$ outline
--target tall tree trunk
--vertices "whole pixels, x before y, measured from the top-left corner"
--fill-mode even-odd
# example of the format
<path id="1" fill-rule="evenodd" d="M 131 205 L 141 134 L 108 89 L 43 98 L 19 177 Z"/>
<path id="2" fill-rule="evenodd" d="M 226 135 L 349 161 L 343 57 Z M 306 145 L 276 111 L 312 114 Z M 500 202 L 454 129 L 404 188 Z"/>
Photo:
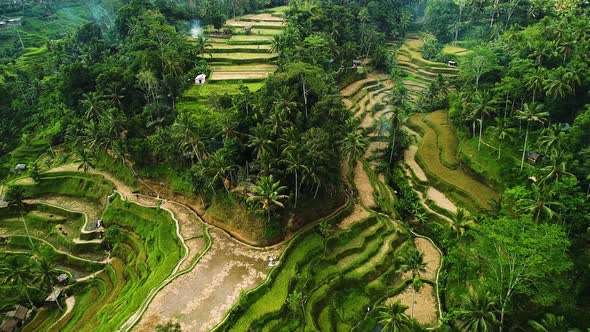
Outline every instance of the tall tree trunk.
<path id="1" fill-rule="evenodd" d="M 29 304 L 30 304 L 32 309 L 36 309 L 36 307 L 32 301 L 29 294 L 27 287 L 24 285 L 23 284 L 24 290 L 24 291 L 28 300 Z"/>
<path id="2" fill-rule="evenodd" d="M 478 146 L 478 151 L 480 151 L 481 144 L 482 138 L 483 118 L 483 114 L 482 112 L 480 119 L 479 137 Z"/>
<path id="3" fill-rule="evenodd" d="M 393 136 L 392 141 L 392 145 L 390 154 L 389 163 L 391 166 L 393 154 L 395 147 L 396 138 L 397 128 L 394 128 L 394 132 L 392 136 Z"/>
<path id="4" fill-rule="evenodd" d="M 307 93 L 305 81 L 304 81 L 302 77 L 303 85 L 302 85 L 304 101 L 305 109 L 305 116 L 307 120 L 308 112 L 308 106 Z"/>
<path id="5" fill-rule="evenodd" d="M 523 150 L 522 158 L 521 161 L 521 165 L 520 170 L 522 171 L 524 165 L 524 161 L 526 153 L 528 137 L 529 128 L 529 124 L 527 121 L 527 126 L 526 130 L 525 139 Z"/>
<path id="6" fill-rule="evenodd" d="M 19 208 L 20 212 L 21 219 L 24 225 L 25 230 L 28 238 L 31 245 L 31 249 L 33 250 L 34 249 L 34 245 L 30 235 L 26 221 L 23 215 L 22 208 L 23 207 Z"/>
<path id="7" fill-rule="evenodd" d="M 501 153 L 502 139 L 499 139 L 498 154 L 497 160 L 498 158 L 498 161 L 501 157 Z"/>
<path id="8" fill-rule="evenodd" d="M 297 207 L 298 197 L 298 175 L 296 170 L 295 172 L 295 201 L 294 205 L 295 209 Z"/>

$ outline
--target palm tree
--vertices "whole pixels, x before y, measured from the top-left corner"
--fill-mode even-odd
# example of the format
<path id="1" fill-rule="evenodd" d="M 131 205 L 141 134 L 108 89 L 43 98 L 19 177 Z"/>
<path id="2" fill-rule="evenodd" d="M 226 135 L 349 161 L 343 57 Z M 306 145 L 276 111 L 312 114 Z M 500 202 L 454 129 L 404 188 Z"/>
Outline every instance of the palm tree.
<path id="1" fill-rule="evenodd" d="M 393 157 L 393 153 L 395 149 L 396 140 L 398 129 L 407 123 L 408 119 L 406 114 L 400 112 L 402 108 L 394 107 L 392 113 L 391 121 L 392 123 L 390 127 L 391 131 L 390 135 L 392 139 L 391 142 L 391 148 L 389 160 L 389 164 L 391 164 Z"/>
<path id="2" fill-rule="evenodd" d="M 54 282 L 61 273 L 61 271 L 57 270 L 55 264 L 51 263 L 44 258 L 38 259 L 38 266 L 36 266 L 34 271 L 36 275 L 34 281 L 40 284 L 47 286 L 47 290 L 51 292 L 53 289 Z M 57 300 L 55 300 L 60 310 L 63 310 L 61 306 Z"/>
<path id="3" fill-rule="evenodd" d="M 424 257 L 421 252 L 414 248 L 414 249 L 407 251 L 400 259 L 400 265 L 398 271 L 403 273 L 407 272 L 411 272 L 413 281 L 412 285 L 413 291 L 412 307 L 411 312 L 411 317 L 414 317 L 415 298 L 417 290 L 416 287 L 417 283 L 420 279 L 420 273 L 425 272 L 427 265 L 424 261 Z"/>
<path id="4" fill-rule="evenodd" d="M 231 182 L 228 187 L 226 184 L 227 177 L 229 174 L 230 179 L 233 179 L 232 172 L 236 171 L 238 167 L 225 157 L 226 155 L 224 149 L 219 149 L 214 153 L 207 158 L 207 169 L 212 175 L 212 183 L 220 179 L 226 191 L 229 193 L 229 189 L 231 186 Z"/>
<path id="5" fill-rule="evenodd" d="M 503 118 L 498 117 L 496 120 L 496 125 L 489 128 L 493 135 L 497 137 L 498 141 L 498 155 L 497 157 L 498 161 L 501 157 L 502 144 L 504 140 L 512 141 L 513 135 L 515 131 L 514 128 L 508 128 L 508 122 Z"/>
<path id="6" fill-rule="evenodd" d="M 489 293 L 472 292 L 469 296 L 465 297 L 463 307 L 457 311 L 457 320 L 460 322 L 458 327 L 460 331 L 481 332 L 495 331 L 495 329 L 498 325 L 498 321 L 496 317 L 497 310 L 495 308 L 496 303 L 491 298 Z"/>
<path id="7" fill-rule="evenodd" d="M 562 76 L 565 74 L 563 71 L 557 70 L 552 75 L 552 77 L 546 80 L 544 87 L 547 96 L 551 96 L 554 99 L 559 99 L 574 92 L 568 81 Z"/>
<path id="8" fill-rule="evenodd" d="M 565 152 L 560 149 L 553 149 L 550 155 L 551 164 L 542 168 L 541 171 L 544 175 L 540 182 L 543 183 L 548 180 L 553 179 L 557 182 L 559 181 L 560 177 L 565 176 L 575 177 L 573 174 L 567 171 L 567 161 L 565 161 Z"/>
<path id="9" fill-rule="evenodd" d="M 97 123 L 101 115 L 101 111 L 103 103 L 103 97 L 97 92 L 88 92 L 90 93 L 85 93 L 82 97 L 81 103 L 84 108 L 86 113 L 85 115 L 87 119 L 92 120 Z"/>
<path id="10" fill-rule="evenodd" d="M 92 153 L 87 149 L 82 149 L 78 152 L 79 158 L 75 161 L 80 164 L 77 168 L 78 170 L 83 169 L 84 173 L 88 172 L 90 168 L 94 168 L 95 167 L 94 163 L 95 159 Z"/>
<path id="11" fill-rule="evenodd" d="M 536 93 L 543 91 L 545 80 L 545 70 L 542 68 L 537 68 L 524 75 L 525 87 L 530 90 L 533 94 L 532 102 L 534 105 L 535 101 Z"/>
<path id="12" fill-rule="evenodd" d="M 410 331 L 417 330 L 418 325 L 414 319 L 405 314 L 408 307 L 403 305 L 398 301 L 397 302 L 388 304 L 377 308 L 378 312 L 378 316 L 379 322 L 383 327 L 382 331 L 387 332 L 406 332 Z"/>
<path id="13" fill-rule="evenodd" d="M 22 186 L 18 186 L 12 185 L 14 186 L 9 186 L 6 192 L 5 197 L 6 201 L 8 202 L 8 206 L 15 207 L 19 212 L 32 249 L 35 248 L 31 238 L 26 221 L 23 214 L 25 207 L 24 198 L 25 200 L 25 190 Z"/>
<path id="14" fill-rule="evenodd" d="M 549 113 L 541 111 L 542 107 L 538 104 L 531 104 L 525 103 L 522 111 L 517 111 L 516 117 L 521 120 L 525 120 L 527 122 L 525 138 L 524 143 L 520 169 L 522 170 L 524 166 L 524 161 L 526 154 L 527 150 L 528 136 L 531 123 L 543 123 L 549 117 Z"/>
<path id="15" fill-rule="evenodd" d="M 197 125 L 191 116 L 186 112 L 184 112 L 179 114 L 176 120 L 171 127 L 173 137 L 179 141 L 178 145 L 181 151 L 190 153 L 191 159 L 195 156 L 200 163 L 204 153 L 204 144 L 198 133 L 198 129 Z"/>
<path id="16" fill-rule="evenodd" d="M 32 308 L 36 308 L 30 297 L 28 289 L 29 287 L 29 282 L 32 278 L 32 267 L 29 261 L 24 261 L 24 257 L 16 255 L 11 255 L 0 267 L 0 276 L 2 283 L 14 285 L 23 289 L 28 301 Z"/>
<path id="17" fill-rule="evenodd" d="M 357 161 L 360 160 L 365 153 L 368 147 L 369 143 L 367 139 L 360 130 L 355 130 L 348 133 L 344 139 L 340 142 L 341 146 L 341 150 L 344 156 L 350 160 L 348 161 L 352 164 Z"/>
<path id="18" fill-rule="evenodd" d="M 581 330 L 574 328 L 569 328 L 563 316 L 558 316 L 551 313 L 547 313 L 540 321 L 530 320 L 529 325 L 537 332 L 578 332 Z"/>
<path id="19" fill-rule="evenodd" d="M 206 38 L 202 35 L 201 35 L 197 37 L 194 49 L 199 57 L 203 57 L 205 54 L 209 54 L 211 53 L 207 50 L 213 46 L 211 44 L 207 42 Z"/>
<path id="20" fill-rule="evenodd" d="M 451 230 L 455 233 L 456 237 L 460 237 L 469 229 L 474 227 L 475 225 L 473 218 L 468 213 L 465 209 L 459 208 L 456 213 L 452 217 Z"/>
<path id="21" fill-rule="evenodd" d="M 480 126 L 479 131 L 478 147 L 478 151 L 480 151 L 482 137 L 484 116 L 488 116 L 495 111 L 495 107 L 493 105 L 494 101 L 489 93 L 482 92 L 476 93 L 472 102 L 474 117 L 475 118 L 479 117 L 478 121 Z"/>
<path id="22" fill-rule="evenodd" d="M 554 210 L 555 207 L 563 207 L 563 204 L 561 202 L 552 200 L 555 193 L 551 190 L 547 191 L 546 186 L 539 187 L 536 183 L 533 183 L 531 188 L 532 190 L 532 198 L 524 198 L 519 200 L 519 203 L 525 206 L 521 209 L 531 213 L 535 221 L 539 222 L 541 215 L 546 215 L 546 218 L 549 220 L 559 216 Z"/>
<path id="23" fill-rule="evenodd" d="M 285 186 L 281 186 L 280 181 L 275 182 L 272 175 L 267 176 L 263 176 L 258 180 L 256 185 L 252 187 L 253 194 L 252 192 L 246 201 L 255 202 L 261 205 L 262 209 L 267 212 L 267 222 L 270 223 L 271 213 L 271 209 L 275 206 L 283 208 L 285 207 L 281 201 L 289 197 L 280 193 L 288 188 Z"/>
<path id="24" fill-rule="evenodd" d="M 301 186 L 301 182 L 298 175 L 309 170 L 307 166 L 304 163 L 302 155 L 300 151 L 294 150 L 289 150 L 285 152 L 285 157 L 282 161 L 286 166 L 286 170 L 288 174 L 294 174 L 295 178 L 295 198 L 294 207 L 297 207 L 298 198 L 298 194 Z"/>
<path id="25" fill-rule="evenodd" d="M 372 125 L 374 131 L 376 135 L 381 137 L 390 132 L 391 128 L 392 128 L 392 124 L 387 117 L 383 116 L 377 118 L 375 118 Z"/>
<path id="26" fill-rule="evenodd" d="M 260 160 L 261 156 L 263 152 L 270 153 L 273 142 L 269 137 L 269 132 L 268 128 L 260 123 L 258 123 L 252 130 L 252 134 L 248 134 L 248 147 L 253 148 L 257 160 Z"/>
<path id="27" fill-rule="evenodd" d="M 539 145 L 544 151 L 546 153 L 554 149 L 555 148 L 560 149 L 560 144 L 566 134 L 562 131 L 562 124 L 553 124 L 547 128 L 543 129 L 542 134 L 543 134 L 537 141 Z"/>

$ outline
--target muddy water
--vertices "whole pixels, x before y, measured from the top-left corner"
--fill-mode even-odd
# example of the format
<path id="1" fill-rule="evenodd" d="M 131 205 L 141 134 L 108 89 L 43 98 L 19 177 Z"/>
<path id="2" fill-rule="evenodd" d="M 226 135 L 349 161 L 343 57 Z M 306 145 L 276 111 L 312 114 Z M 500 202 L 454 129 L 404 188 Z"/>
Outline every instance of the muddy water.
<path id="1" fill-rule="evenodd" d="M 160 291 L 151 303 L 137 326 L 135 331 L 152 331 L 155 325 L 166 322 L 173 319 L 179 322 L 183 330 L 190 331 L 208 331 L 223 318 L 229 309 L 237 302 L 240 292 L 254 287 L 263 281 L 270 270 L 268 266 L 268 255 L 278 257 L 283 248 L 268 250 L 253 249 L 237 243 L 232 240 L 223 232 L 215 229 L 211 229 L 213 245 L 193 270 L 177 278 L 170 284 Z"/>

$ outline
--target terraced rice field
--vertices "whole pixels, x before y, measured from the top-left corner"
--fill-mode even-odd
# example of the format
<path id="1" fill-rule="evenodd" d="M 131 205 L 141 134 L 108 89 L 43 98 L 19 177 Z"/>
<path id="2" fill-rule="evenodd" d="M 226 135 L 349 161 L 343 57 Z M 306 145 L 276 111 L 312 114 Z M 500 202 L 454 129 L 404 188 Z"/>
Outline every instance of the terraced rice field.
<path id="1" fill-rule="evenodd" d="M 411 117 L 410 121 L 412 125 L 419 127 L 424 134 L 419 144 L 419 147 L 415 157 L 417 162 L 426 174 L 429 180 L 433 186 L 448 194 L 453 200 L 458 202 L 471 210 L 476 210 L 488 208 L 491 201 L 498 198 L 498 193 L 493 189 L 474 178 L 471 174 L 460 168 L 450 168 L 443 161 L 442 157 L 441 142 L 448 142 L 453 140 L 442 137 L 449 134 L 449 132 L 440 128 L 446 126 L 446 111 L 438 111 L 426 115 L 422 114 L 416 114 Z M 445 149 L 450 146 L 444 145 Z"/>
<path id="2" fill-rule="evenodd" d="M 424 43 L 420 36 L 416 34 L 408 34 L 408 38 L 405 44 L 398 50 L 398 67 L 407 72 L 409 76 L 404 80 L 404 84 L 410 92 L 410 96 L 413 101 L 417 100 L 419 95 L 423 94 L 431 82 L 437 79 L 439 74 L 446 78 L 451 78 L 457 75 L 457 68 L 449 67 L 447 64 L 434 62 L 423 58 L 420 52 Z"/>
<path id="3" fill-rule="evenodd" d="M 268 75 L 276 70 L 274 62 L 277 58 L 277 54 L 271 52 L 273 36 L 281 33 L 285 23 L 283 15 L 272 13 L 261 13 L 248 15 L 227 21 L 225 26 L 234 29 L 237 33 L 229 38 L 220 38 L 214 35 L 206 36 L 212 44 L 204 58 L 210 63 L 212 71 L 210 82 L 215 83 L 225 81 L 235 81 L 256 82 L 264 80 Z M 249 32 L 243 29 L 250 29 Z"/>

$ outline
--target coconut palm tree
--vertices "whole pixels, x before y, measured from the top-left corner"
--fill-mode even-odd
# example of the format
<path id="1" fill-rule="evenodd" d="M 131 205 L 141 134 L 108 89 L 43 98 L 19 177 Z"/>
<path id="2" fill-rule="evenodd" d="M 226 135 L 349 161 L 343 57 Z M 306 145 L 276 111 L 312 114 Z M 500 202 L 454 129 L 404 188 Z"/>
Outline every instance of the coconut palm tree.
<path id="1" fill-rule="evenodd" d="M 460 237 L 469 229 L 474 227 L 475 223 L 472 217 L 468 213 L 465 209 L 459 208 L 456 213 L 452 217 L 451 230 L 455 233 L 456 237 Z"/>
<path id="2" fill-rule="evenodd" d="M 31 238 L 26 221 L 24 217 L 23 212 L 25 209 L 25 205 L 24 201 L 25 197 L 25 189 L 21 186 L 16 186 L 12 185 L 14 186 L 9 186 L 7 190 L 5 195 L 5 199 L 8 203 L 8 207 L 15 207 L 19 213 L 29 240 L 32 249 L 35 248 Z"/>
<path id="3" fill-rule="evenodd" d="M 420 273 L 425 272 L 427 265 L 424 261 L 424 257 L 421 252 L 414 248 L 414 249 L 405 252 L 405 253 L 400 259 L 400 263 L 398 271 L 402 273 L 411 272 L 412 274 L 413 284 L 412 282 L 413 293 L 411 313 L 411 317 L 414 317 L 415 298 L 417 291 L 417 285 L 420 280 Z"/>
<path id="4" fill-rule="evenodd" d="M 556 70 L 551 76 L 550 78 L 545 81 L 544 88 L 546 92 L 546 95 L 551 97 L 554 99 L 562 98 L 573 93 L 573 89 L 570 85 L 568 81 L 562 76 L 566 73 L 562 70 Z"/>
<path id="5" fill-rule="evenodd" d="M 29 292 L 30 281 L 33 279 L 33 270 L 29 259 L 19 255 L 12 255 L 0 265 L 0 276 L 2 283 L 16 286 L 22 288 L 22 289 L 26 296 L 28 301 L 32 308 L 36 308 L 31 299 Z"/>
<path id="6" fill-rule="evenodd" d="M 545 68 L 537 68 L 524 75 L 524 80 L 526 88 L 533 93 L 532 102 L 534 105 L 537 92 L 543 91 L 545 82 Z"/>
<path id="7" fill-rule="evenodd" d="M 191 159 L 196 157 L 199 162 L 202 162 L 204 151 L 204 144 L 198 132 L 198 128 L 196 123 L 187 111 L 179 114 L 175 121 L 171 127 L 172 135 L 178 142 L 179 149 L 184 153 L 190 154 Z"/>
<path id="8" fill-rule="evenodd" d="M 565 160 L 566 154 L 563 150 L 557 149 L 553 149 L 550 154 L 550 159 L 551 163 L 541 169 L 542 174 L 543 172 L 543 177 L 539 183 L 544 183 L 549 180 L 553 180 L 557 183 L 561 177 L 566 176 L 574 177 L 576 176 L 567 171 L 567 161 Z"/>
<path id="9" fill-rule="evenodd" d="M 252 134 L 248 134 L 248 147 L 253 148 L 257 160 L 259 160 L 264 152 L 270 153 L 273 142 L 269 137 L 270 132 L 268 127 L 258 123 L 252 130 Z"/>
<path id="10" fill-rule="evenodd" d="M 569 328 L 568 325 L 563 316 L 558 316 L 551 313 L 547 313 L 540 321 L 530 320 L 529 324 L 534 331 L 539 332 L 578 332 L 581 330 L 574 328 Z"/>
<path id="11" fill-rule="evenodd" d="M 92 153 L 87 149 L 82 149 L 77 152 L 79 158 L 75 161 L 80 164 L 77 168 L 78 170 L 82 169 L 86 174 L 88 172 L 90 168 L 94 168 L 95 167 L 94 163 L 95 159 Z"/>
<path id="12" fill-rule="evenodd" d="M 515 129 L 508 126 L 508 122 L 503 118 L 499 117 L 495 119 L 497 125 L 489 127 L 491 132 L 498 140 L 498 152 L 497 159 L 499 160 L 501 157 L 502 143 L 506 140 L 511 141 L 513 138 L 513 134 L 515 133 Z"/>
<path id="13" fill-rule="evenodd" d="M 456 312 L 457 314 L 458 327 L 460 331 L 479 332 L 488 332 L 495 331 L 498 325 L 498 321 L 496 317 L 497 311 L 495 308 L 496 304 L 491 298 L 490 294 L 488 293 L 471 292 L 471 295 L 465 297 L 462 307 Z"/>
<path id="14" fill-rule="evenodd" d="M 375 309 L 378 311 L 378 321 L 383 327 L 382 331 L 387 332 L 407 332 L 417 330 L 418 325 L 416 321 L 404 313 L 408 307 L 403 305 L 398 301 L 397 302 L 388 304 Z"/>
<path id="15" fill-rule="evenodd" d="M 550 151 L 555 148 L 559 149 L 562 141 L 566 134 L 562 130 L 562 124 L 554 124 L 542 130 L 543 135 L 538 139 L 537 143 L 543 150 L 546 153 Z"/>
<path id="16" fill-rule="evenodd" d="M 285 186 L 281 186 L 280 181 L 275 182 L 273 176 L 269 175 L 270 176 L 263 176 L 258 180 L 256 185 L 252 187 L 252 192 L 248 198 L 247 201 L 258 203 L 261 207 L 261 208 L 267 212 L 267 222 L 270 223 L 271 213 L 271 209 L 275 206 L 283 208 L 285 207 L 281 201 L 289 197 L 280 193 L 288 188 Z"/>
<path id="17" fill-rule="evenodd" d="M 522 110 L 517 112 L 516 117 L 521 120 L 525 120 L 527 124 L 522 156 L 520 169 L 522 170 L 524 166 L 524 161 L 526 154 L 527 150 L 528 136 L 531 123 L 544 123 L 547 118 L 549 117 L 549 113 L 542 111 L 541 105 L 537 104 L 531 104 L 525 103 Z"/>
<path id="18" fill-rule="evenodd" d="M 299 150 L 288 150 L 284 153 L 285 157 L 281 162 L 286 166 L 286 172 L 289 174 L 294 174 L 295 180 L 295 198 L 294 207 L 297 208 L 298 196 L 302 181 L 300 180 L 299 175 L 310 170 L 304 163 L 303 157 Z"/>
<path id="19" fill-rule="evenodd" d="M 368 147 L 369 143 L 367 139 L 360 130 L 355 130 L 348 133 L 344 139 L 340 142 L 342 154 L 347 158 L 351 164 L 361 159 L 365 153 Z"/>
<path id="20" fill-rule="evenodd" d="M 552 200 L 554 196 L 554 192 L 546 189 L 546 186 L 539 186 L 534 182 L 531 187 L 532 191 L 532 197 L 520 199 L 518 202 L 524 206 L 522 210 L 530 212 L 536 222 L 539 222 L 541 215 L 545 215 L 548 220 L 552 219 L 560 216 L 555 212 L 554 208 L 563 207 L 561 202 Z"/>
<path id="21" fill-rule="evenodd" d="M 219 149 L 214 153 L 208 156 L 206 164 L 207 166 L 207 170 L 212 176 L 212 182 L 219 180 L 221 181 L 225 189 L 228 193 L 231 186 L 231 182 L 227 186 L 228 177 L 233 180 L 232 174 L 238 169 L 238 166 L 232 163 L 232 161 L 227 158 L 224 149 Z"/>
<path id="22" fill-rule="evenodd" d="M 474 114 L 474 118 L 480 117 L 478 120 L 479 124 L 478 152 L 480 150 L 482 137 L 484 117 L 490 115 L 495 111 L 494 102 L 490 94 L 485 92 L 480 91 L 475 94 L 471 104 L 472 106 L 472 111 Z"/>
<path id="23" fill-rule="evenodd" d="M 39 284 L 46 286 L 48 291 L 52 292 L 54 283 L 57 278 L 61 273 L 61 271 L 57 270 L 55 264 L 50 263 L 49 261 L 44 258 L 38 259 L 38 265 L 34 269 L 35 276 L 34 281 Z M 63 310 L 60 305 L 58 300 L 56 302 L 60 310 Z"/>
<path id="24" fill-rule="evenodd" d="M 81 102 L 82 106 L 85 110 L 85 116 L 88 120 L 92 120 L 97 123 L 100 118 L 101 113 L 104 103 L 103 101 L 104 97 L 97 92 L 91 92 L 83 94 Z"/>

